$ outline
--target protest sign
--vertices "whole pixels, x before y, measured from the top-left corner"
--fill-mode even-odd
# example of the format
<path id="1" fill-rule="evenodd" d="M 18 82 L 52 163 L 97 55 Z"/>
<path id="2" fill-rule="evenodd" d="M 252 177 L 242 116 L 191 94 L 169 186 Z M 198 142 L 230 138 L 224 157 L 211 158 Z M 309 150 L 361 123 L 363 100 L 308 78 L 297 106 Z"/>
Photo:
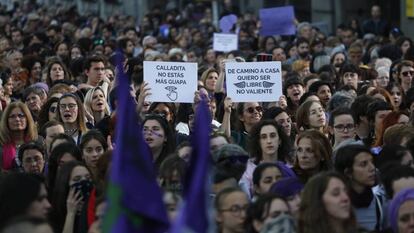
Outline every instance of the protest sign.
<path id="1" fill-rule="evenodd" d="M 157 102 L 191 103 L 193 102 L 194 97 L 194 93 L 197 89 L 197 63 L 171 62 L 162 62 L 144 61 L 144 81 L 146 81 L 151 89 L 151 95 L 147 96 L 146 101 Z"/>
<path id="2" fill-rule="evenodd" d="M 225 64 L 226 83 L 227 91 L 227 96 L 231 97 L 233 102 L 270 102 L 277 101 L 282 94 L 282 76 L 281 63 L 272 61 L 273 62 L 234 62 Z"/>
<path id="3" fill-rule="evenodd" d="M 260 29 L 260 35 L 264 36 L 281 35 L 294 35 L 296 28 L 294 23 L 295 19 L 294 10 L 293 6 L 284 6 L 286 7 L 267 8 L 259 9 L 260 19 L 262 26 Z"/>
<path id="4" fill-rule="evenodd" d="M 213 42 L 213 50 L 216 51 L 227 52 L 235 50 L 239 49 L 238 48 L 238 38 L 237 34 L 230 34 L 218 33 L 214 33 Z"/>

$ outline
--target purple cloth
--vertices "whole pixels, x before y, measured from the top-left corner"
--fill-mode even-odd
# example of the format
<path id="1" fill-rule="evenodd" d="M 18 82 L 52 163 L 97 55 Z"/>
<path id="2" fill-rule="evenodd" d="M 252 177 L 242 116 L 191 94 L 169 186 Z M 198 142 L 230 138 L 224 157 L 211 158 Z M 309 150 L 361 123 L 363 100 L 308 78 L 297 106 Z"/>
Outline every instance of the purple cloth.
<path id="1" fill-rule="evenodd" d="M 270 193 L 273 193 L 285 198 L 293 196 L 299 193 L 304 187 L 304 186 L 301 182 L 297 177 L 285 177 L 273 184 L 270 189 Z"/>
<path id="2" fill-rule="evenodd" d="M 259 9 L 260 18 L 262 25 L 260 29 L 260 36 L 285 35 L 294 35 L 296 32 L 296 28 L 294 22 L 295 18 L 293 6 L 286 6 L 282 7 L 270 8 Z"/>
<path id="3" fill-rule="evenodd" d="M 394 232 L 398 232 L 398 212 L 400 208 L 403 203 L 410 200 L 414 200 L 414 188 L 409 188 L 411 189 L 405 189 L 401 191 L 391 200 L 388 211 L 388 216 L 390 221 L 390 225 L 393 231 Z"/>
<path id="4" fill-rule="evenodd" d="M 112 159 L 111 174 L 109 180 L 107 196 L 108 202 L 108 206 L 103 226 L 105 232 L 142 233 L 146 232 L 163 233 L 167 231 L 169 226 L 169 222 L 166 210 L 163 202 L 161 190 L 157 184 L 155 171 L 150 150 L 143 138 L 141 126 L 139 125 L 138 116 L 135 110 L 135 104 L 129 90 L 129 79 L 122 70 L 122 63 L 119 53 L 117 56 L 117 70 L 121 71 L 117 78 L 118 82 L 118 105 L 117 110 L 116 145 Z"/>
<path id="5" fill-rule="evenodd" d="M 211 129 L 211 124 L 205 124 L 205 122 L 211 122 L 211 117 L 205 100 L 202 100 L 198 106 L 196 111 L 194 127 L 195 129 L 192 138 L 192 154 L 189 167 L 184 184 L 184 203 L 172 228 L 172 233 L 191 232 L 195 232 L 200 233 L 209 232 L 209 208 L 209 198 L 208 194 L 210 193 L 208 189 L 209 185 L 208 178 L 209 172 L 209 168 L 212 162 L 209 150 L 209 143 L 204 143 L 209 141 L 209 137 Z"/>
<path id="6" fill-rule="evenodd" d="M 237 16 L 233 14 L 231 14 L 229 15 L 223 16 L 219 21 L 219 25 L 222 32 L 225 33 L 229 33 L 231 29 L 232 29 L 234 25 L 237 21 Z"/>

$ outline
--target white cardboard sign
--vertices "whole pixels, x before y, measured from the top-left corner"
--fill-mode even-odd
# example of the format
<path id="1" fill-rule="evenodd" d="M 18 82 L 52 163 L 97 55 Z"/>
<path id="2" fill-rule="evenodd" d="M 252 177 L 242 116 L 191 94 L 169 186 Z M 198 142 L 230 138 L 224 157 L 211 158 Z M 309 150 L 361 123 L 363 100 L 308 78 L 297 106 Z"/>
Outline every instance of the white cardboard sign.
<path id="1" fill-rule="evenodd" d="M 151 95 L 146 97 L 146 101 L 155 102 L 163 102 L 186 103 L 193 103 L 194 99 L 194 94 L 197 89 L 197 63 L 177 62 L 164 62 L 144 61 L 144 81 L 146 81 L 151 89 Z"/>
<path id="2" fill-rule="evenodd" d="M 271 62 L 233 62 L 225 64 L 226 83 L 227 91 L 227 96 L 231 97 L 233 102 L 270 102 L 277 101 L 282 94 L 282 77 L 281 62 L 273 61 Z"/>
<path id="3" fill-rule="evenodd" d="M 236 34 L 230 34 L 218 33 L 214 33 L 213 40 L 213 50 L 216 51 L 227 52 L 235 50 L 239 49 L 238 48 L 238 35 Z"/>

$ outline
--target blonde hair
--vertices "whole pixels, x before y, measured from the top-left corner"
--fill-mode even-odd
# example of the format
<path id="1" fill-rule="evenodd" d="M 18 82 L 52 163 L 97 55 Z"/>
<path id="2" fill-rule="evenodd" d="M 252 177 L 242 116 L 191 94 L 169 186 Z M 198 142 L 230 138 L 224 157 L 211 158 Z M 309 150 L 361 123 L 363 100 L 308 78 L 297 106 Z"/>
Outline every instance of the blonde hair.
<path id="1" fill-rule="evenodd" d="M 309 67 L 309 61 L 302 60 L 299 60 L 295 61 L 292 65 L 292 71 L 299 72 L 303 70 L 304 69 Z"/>
<path id="2" fill-rule="evenodd" d="M 106 98 L 105 94 L 101 87 L 97 86 L 89 90 L 88 91 L 85 96 L 84 101 L 84 108 L 87 113 L 93 116 L 93 112 L 92 105 L 93 95 L 95 92 L 96 91 L 101 91 L 104 96 L 105 100 L 104 107 L 105 105 L 105 107 L 104 111 L 106 115 L 109 115 L 110 113 L 110 109 L 108 104 Z"/>
<path id="3" fill-rule="evenodd" d="M 37 133 L 37 129 L 29 109 L 28 108 L 25 104 L 19 101 L 17 102 L 13 102 L 8 105 L 4 111 L 1 118 L 0 125 L 0 143 L 3 145 L 12 142 L 13 140 L 11 136 L 11 131 L 9 127 L 8 120 L 11 113 L 14 109 L 19 108 L 25 114 L 26 120 L 26 128 L 24 131 L 24 140 L 26 141 L 37 140 L 38 135 Z"/>

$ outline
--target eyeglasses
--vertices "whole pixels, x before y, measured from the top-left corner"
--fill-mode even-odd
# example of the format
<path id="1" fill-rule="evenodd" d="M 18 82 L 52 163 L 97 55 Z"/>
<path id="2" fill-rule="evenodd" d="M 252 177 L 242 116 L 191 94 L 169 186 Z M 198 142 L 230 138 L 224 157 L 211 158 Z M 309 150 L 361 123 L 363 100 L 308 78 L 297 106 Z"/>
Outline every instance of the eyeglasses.
<path id="1" fill-rule="evenodd" d="M 220 212 L 229 212 L 233 215 L 236 216 L 240 216 L 242 212 L 246 212 L 246 211 L 249 206 L 249 204 L 247 204 L 242 206 L 238 205 L 234 205 L 227 209 L 221 209 Z"/>
<path id="2" fill-rule="evenodd" d="M 414 76 L 414 71 L 405 71 L 400 73 L 404 76 L 409 76 L 407 75 Z"/>
<path id="3" fill-rule="evenodd" d="M 9 119 L 13 119 L 17 117 L 17 118 L 21 119 L 25 118 L 25 115 L 21 113 L 17 114 L 15 114 L 9 115 Z"/>
<path id="4" fill-rule="evenodd" d="M 60 109 L 64 109 L 68 108 L 72 110 L 73 109 L 77 107 L 77 104 L 70 103 L 72 104 L 61 104 L 59 105 Z"/>
<path id="5" fill-rule="evenodd" d="M 165 117 L 169 115 L 170 113 L 167 111 L 160 111 L 156 110 L 152 112 L 155 114 L 161 115 Z"/>
<path id="6" fill-rule="evenodd" d="M 34 157 L 29 157 L 24 159 L 23 162 L 27 164 L 31 164 L 33 163 L 40 164 L 38 163 L 43 162 L 43 158 L 38 156 Z"/>
<path id="7" fill-rule="evenodd" d="M 49 108 L 49 112 L 55 113 L 57 109 L 57 107 L 56 106 L 52 106 Z"/>
<path id="8" fill-rule="evenodd" d="M 345 124 L 341 124 L 334 126 L 335 129 L 339 131 L 343 131 L 341 132 L 345 131 L 346 128 L 349 132 L 349 130 L 353 130 L 355 127 L 355 125 L 353 124 L 349 124 L 343 125 Z"/>
<path id="9" fill-rule="evenodd" d="M 255 110 L 258 112 L 262 112 L 263 110 L 264 109 L 260 106 L 255 106 L 257 107 L 250 107 L 245 110 L 246 111 L 251 114 L 253 114 Z"/>

